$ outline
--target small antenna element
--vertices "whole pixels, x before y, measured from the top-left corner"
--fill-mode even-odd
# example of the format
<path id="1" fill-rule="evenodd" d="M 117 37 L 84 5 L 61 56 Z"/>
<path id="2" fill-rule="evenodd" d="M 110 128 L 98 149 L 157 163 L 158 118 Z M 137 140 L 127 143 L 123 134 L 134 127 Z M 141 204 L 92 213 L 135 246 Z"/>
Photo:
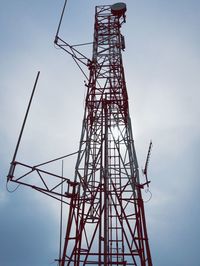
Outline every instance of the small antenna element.
<path id="1" fill-rule="evenodd" d="M 150 181 L 148 180 L 147 173 L 148 166 L 151 153 L 152 145 L 152 141 L 150 141 L 149 147 L 146 160 L 145 167 L 143 170 L 143 174 L 145 175 L 146 181 L 145 186 L 147 183 L 148 188 L 149 186 Z"/>

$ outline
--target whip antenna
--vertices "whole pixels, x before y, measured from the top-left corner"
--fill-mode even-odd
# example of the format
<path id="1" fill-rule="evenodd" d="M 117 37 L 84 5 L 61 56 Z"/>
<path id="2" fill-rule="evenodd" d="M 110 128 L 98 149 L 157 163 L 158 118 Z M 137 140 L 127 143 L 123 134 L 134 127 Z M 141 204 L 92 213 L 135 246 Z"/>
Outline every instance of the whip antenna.
<path id="1" fill-rule="evenodd" d="M 66 7 L 67 1 L 69 0 L 65 0 L 65 1 L 61 15 L 57 30 L 55 38 L 55 43 L 57 43 L 57 39 L 59 32 L 62 22 L 64 14 Z"/>
<path id="2" fill-rule="evenodd" d="M 29 112 L 33 98 L 37 84 L 40 73 L 40 71 L 38 71 L 33 88 L 32 92 L 27 109 L 25 115 L 22 126 L 17 143 L 13 157 L 10 168 L 7 178 L 7 181 L 11 180 L 13 176 L 14 173 L 15 163 L 16 158 L 19 147 L 23 133 L 25 126 L 26 122 Z"/>

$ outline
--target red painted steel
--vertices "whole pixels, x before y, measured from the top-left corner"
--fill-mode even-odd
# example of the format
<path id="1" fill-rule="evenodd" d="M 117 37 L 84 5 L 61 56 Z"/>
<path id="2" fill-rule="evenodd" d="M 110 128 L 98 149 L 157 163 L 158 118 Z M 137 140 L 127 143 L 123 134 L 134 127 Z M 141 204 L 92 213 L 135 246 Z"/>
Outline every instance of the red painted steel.
<path id="1" fill-rule="evenodd" d="M 94 33 L 93 56 L 88 64 L 89 76 L 87 87 L 87 92 L 79 155 L 77 160 L 75 174 L 75 182 L 78 183 L 71 196 L 71 200 L 61 266 L 74 265 L 152 265 L 147 233 L 143 203 L 139 178 L 138 165 L 135 151 L 128 106 L 128 100 L 122 60 L 122 52 L 125 48 L 124 38 L 119 30 L 125 21 L 125 14 L 117 15 L 112 14 L 110 6 L 96 6 Z"/>

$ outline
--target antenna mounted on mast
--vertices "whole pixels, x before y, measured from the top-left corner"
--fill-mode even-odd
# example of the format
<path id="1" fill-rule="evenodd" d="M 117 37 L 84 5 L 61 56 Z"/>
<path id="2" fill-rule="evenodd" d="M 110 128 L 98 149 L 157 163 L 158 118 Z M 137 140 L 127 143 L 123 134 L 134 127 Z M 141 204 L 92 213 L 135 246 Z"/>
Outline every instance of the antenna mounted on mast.
<path id="1" fill-rule="evenodd" d="M 149 183 L 152 182 L 148 180 L 147 174 L 148 166 L 150 158 L 152 147 L 152 141 L 150 141 L 149 147 L 146 160 L 145 166 L 143 170 L 142 170 L 144 175 L 146 179 L 146 183 L 142 185 L 147 185 L 149 188 Z"/>

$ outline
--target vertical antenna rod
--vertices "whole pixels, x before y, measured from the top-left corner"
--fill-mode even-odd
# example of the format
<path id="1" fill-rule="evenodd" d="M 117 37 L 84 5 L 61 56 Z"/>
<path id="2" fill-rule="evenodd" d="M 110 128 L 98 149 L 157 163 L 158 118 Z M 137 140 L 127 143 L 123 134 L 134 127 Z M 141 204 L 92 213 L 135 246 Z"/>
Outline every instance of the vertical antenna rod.
<path id="1" fill-rule="evenodd" d="M 68 0 L 65 0 L 65 1 L 61 15 L 59 23 L 57 30 L 55 40 L 55 44 L 57 42 L 57 38 L 61 25 L 65 10 L 66 6 Z"/>
<path id="2" fill-rule="evenodd" d="M 10 168 L 7 178 L 7 182 L 8 181 L 11 179 L 12 179 L 14 171 L 14 164 L 17 154 L 21 140 L 25 126 L 26 122 L 28 116 L 32 101 L 34 95 L 38 80 L 40 73 L 40 71 L 38 71 L 33 88 L 32 92 L 27 109 L 25 115 L 22 126 L 17 143 L 13 157 Z"/>

